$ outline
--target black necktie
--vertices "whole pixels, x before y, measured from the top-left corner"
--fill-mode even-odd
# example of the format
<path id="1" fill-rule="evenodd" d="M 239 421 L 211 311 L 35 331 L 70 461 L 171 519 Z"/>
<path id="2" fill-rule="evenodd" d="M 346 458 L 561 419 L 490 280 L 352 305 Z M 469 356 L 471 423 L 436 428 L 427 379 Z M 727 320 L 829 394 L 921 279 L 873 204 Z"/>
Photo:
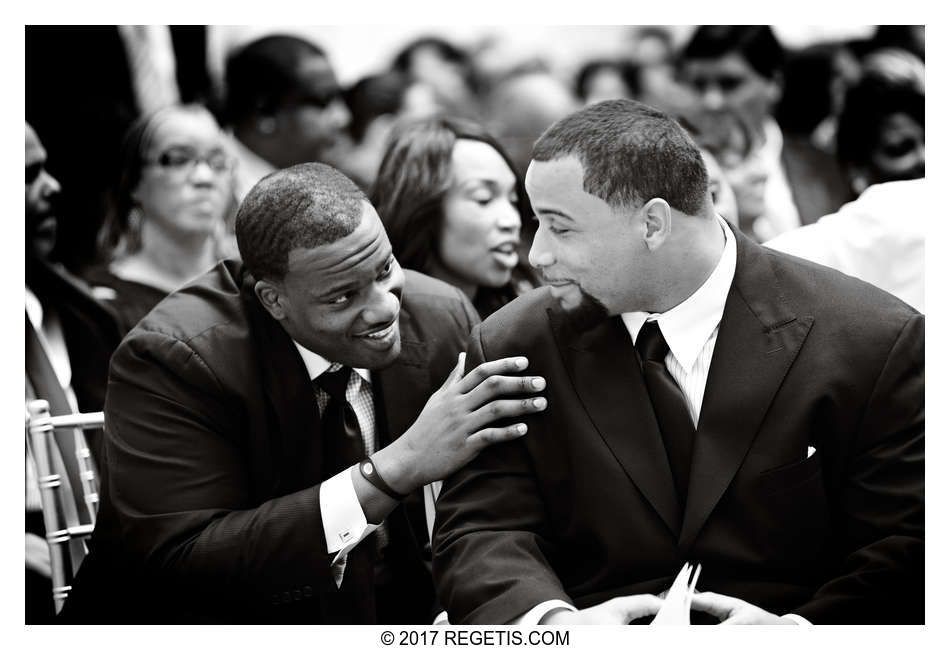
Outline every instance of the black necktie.
<path id="1" fill-rule="evenodd" d="M 365 452 L 360 427 L 355 410 L 346 399 L 346 387 L 353 369 L 344 366 L 339 370 L 332 372 L 325 372 L 313 381 L 328 394 L 330 398 L 322 417 L 322 430 L 325 476 L 331 476 L 360 461 Z"/>
<path id="2" fill-rule="evenodd" d="M 645 322 L 638 335 L 635 346 L 640 356 L 643 366 L 643 374 L 667 453 L 681 505 L 685 506 L 695 428 L 684 397 L 680 389 L 666 367 L 665 360 L 669 348 L 656 321 Z"/>

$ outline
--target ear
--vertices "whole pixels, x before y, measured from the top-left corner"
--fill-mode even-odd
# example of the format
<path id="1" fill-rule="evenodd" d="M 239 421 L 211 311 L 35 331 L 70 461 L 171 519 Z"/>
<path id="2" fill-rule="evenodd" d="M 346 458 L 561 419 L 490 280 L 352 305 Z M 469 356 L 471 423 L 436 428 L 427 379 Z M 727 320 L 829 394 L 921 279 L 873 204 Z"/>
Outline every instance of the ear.
<path id="1" fill-rule="evenodd" d="M 258 299 L 262 305 L 274 319 L 280 321 L 286 318 L 286 307 L 285 303 L 286 299 L 277 284 L 268 280 L 258 280 L 254 286 L 254 291 Z"/>
<path id="2" fill-rule="evenodd" d="M 766 95 L 770 104 L 773 108 L 777 105 L 781 98 L 784 90 L 784 78 L 781 72 L 776 72 L 772 79 L 768 80 L 767 83 Z"/>
<path id="3" fill-rule="evenodd" d="M 672 230 L 672 211 L 669 205 L 664 199 L 655 198 L 646 202 L 641 209 L 642 218 L 645 226 L 644 241 L 648 249 L 652 251 L 657 250 L 667 239 L 670 235 Z"/>

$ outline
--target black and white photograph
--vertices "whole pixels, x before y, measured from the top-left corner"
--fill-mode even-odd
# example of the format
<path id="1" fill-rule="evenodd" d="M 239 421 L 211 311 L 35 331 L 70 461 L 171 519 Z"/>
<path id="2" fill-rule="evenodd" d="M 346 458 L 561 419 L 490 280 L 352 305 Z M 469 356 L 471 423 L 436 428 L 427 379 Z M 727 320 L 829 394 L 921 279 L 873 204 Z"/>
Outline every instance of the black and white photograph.
<path id="1" fill-rule="evenodd" d="M 634 24 L 636 10 L 612 24 L 515 23 L 498 16 L 457 23 L 407 11 L 407 20 L 386 25 L 367 8 L 354 24 L 261 18 L 254 24 L 108 24 L 25 20 L 22 28 L 26 187 L 24 272 L 25 464 L 10 461 L 10 494 L 25 486 L 25 581 L 8 587 L 6 620 L 36 646 L 73 639 L 88 625 L 125 644 L 205 646 L 220 637 L 184 638 L 223 626 L 228 644 L 250 627 L 311 626 L 301 642 L 379 648 L 390 646 L 621 647 L 648 640 L 634 626 L 750 625 L 811 627 L 868 626 L 861 638 L 902 625 L 915 639 L 939 621 L 941 581 L 925 562 L 925 239 L 946 205 L 931 198 L 925 163 L 925 65 L 937 34 L 930 25 L 846 22 L 803 16 L 800 24 Z M 756 644 L 816 642 L 771 629 Z M 927 301 L 943 299 L 932 273 Z M 704 634 L 681 642 L 723 644 Z"/>

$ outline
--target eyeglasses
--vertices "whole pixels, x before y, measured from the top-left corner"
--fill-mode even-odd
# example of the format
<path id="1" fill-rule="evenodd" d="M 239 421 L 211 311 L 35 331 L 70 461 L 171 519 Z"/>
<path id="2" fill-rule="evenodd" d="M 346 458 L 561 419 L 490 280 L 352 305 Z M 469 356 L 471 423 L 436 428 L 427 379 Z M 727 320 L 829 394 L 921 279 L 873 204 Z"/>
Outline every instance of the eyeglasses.
<path id="1" fill-rule="evenodd" d="M 147 160 L 146 163 L 150 165 L 156 165 L 171 172 L 186 175 L 191 173 L 199 162 L 205 162 L 214 173 L 224 173 L 232 170 L 234 159 L 222 150 L 213 150 L 204 155 L 189 147 L 174 147 L 162 152 L 155 160 Z"/>

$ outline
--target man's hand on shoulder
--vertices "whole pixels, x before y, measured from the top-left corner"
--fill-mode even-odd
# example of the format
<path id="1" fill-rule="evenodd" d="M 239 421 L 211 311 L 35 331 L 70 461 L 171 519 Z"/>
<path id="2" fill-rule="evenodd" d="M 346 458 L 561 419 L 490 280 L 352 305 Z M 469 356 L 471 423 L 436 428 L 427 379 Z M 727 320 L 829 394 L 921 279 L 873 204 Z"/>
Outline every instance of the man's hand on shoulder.
<path id="1" fill-rule="evenodd" d="M 638 594 L 636 595 L 617 597 L 590 608 L 574 611 L 563 609 L 555 610 L 541 619 L 540 623 L 547 625 L 579 625 L 626 624 L 643 617 L 655 615 L 663 604 L 663 600 L 657 596 L 650 594 Z"/>
<path id="2" fill-rule="evenodd" d="M 373 459 L 381 476 L 398 492 L 408 493 L 428 483 L 445 478 L 466 464 L 483 449 L 491 444 L 513 440 L 528 432 L 525 423 L 517 423 L 502 427 L 489 426 L 496 421 L 536 413 L 545 409 L 548 403 L 544 397 L 530 396 L 543 390 L 546 384 L 543 378 L 534 376 L 509 376 L 527 369 L 529 361 L 523 357 L 506 358 L 482 363 L 463 376 L 465 356 L 460 354 L 459 361 L 444 383 L 430 398 L 414 423 L 400 438 L 374 455 Z"/>
<path id="3" fill-rule="evenodd" d="M 692 599 L 692 608 L 712 615 L 720 619 L 721 624 L 736 625 L 796 625 L 794 621 L 788 618 L 784 618 L 771 613 L 740 599 L 712 592 L 696 592 Z"/>

